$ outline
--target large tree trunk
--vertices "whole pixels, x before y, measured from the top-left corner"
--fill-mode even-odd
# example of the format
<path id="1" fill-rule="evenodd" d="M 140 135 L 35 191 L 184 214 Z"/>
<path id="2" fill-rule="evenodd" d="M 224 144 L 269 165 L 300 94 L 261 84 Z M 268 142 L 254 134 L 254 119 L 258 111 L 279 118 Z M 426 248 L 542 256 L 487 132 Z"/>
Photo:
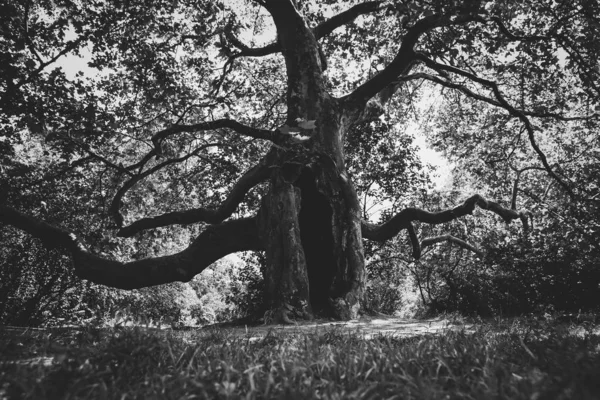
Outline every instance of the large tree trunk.
<path id="1" fill-rule="evenodd" d="M 268 194 L 264 198 L 259 217 L 259 230 L 266 252 L 267 267 L 265 272 L 267 302 L 270 308 L 280 311 L 279 318 L 311 318 L 314 313 L 345 319 L 357 318 L 365 282 L 364 263 L 359 209 L 355 193 L 346 177 L 337 173 L 333 166 L 313 164 L 298 167 L 297 173 L 292 176 L 286 176 L 285 167 L 274 173 Z"/>
<path id="2" fill-rule="evenodd" d="M 311 318 L 314 314 L 346 319 L 356 318 L 359 310 L 365 284 L 364 262 L 359 200 L 345 169 L 341 144 L 344 128 L 336 112 L 335 100 L 325 96 L 318 101 L 321 106 L 316 115 L 317 130 L 310 143 L 277 150 L 277 161 L 272 173 L 269 192 L 263 200 L 258 220 L 260 236 L 266 251 L 267 268 L 265 273 L 267 302 L 270 308 L 277 311 L 278 318 L 285 321 L 289 318 Z"/>
<path id="3" fill-rule="evenodd" d="M 287 101 L 288 109 L 286 128 L 304 127 L 311 139 L 278 149 L 270 183 L 270 189 L 262 205 L 258 219 L 260 235 L 266 252 L 267 265 L 265 277 L 268 303 L 271 308 L 280 311 L 280 318 L 285 320 L 289 317 L 311 317 L 314 313 L 331 315 L 344 319 L 356 318 L 359 310 L 365 284 L 364 261 L 361 231 L 360 207 L 356 193 L 345 170 L 343 144 L 345 132 L 348 127 L 344 107 L 327 92 L 323 74 L 325 62 L 314 34 L 291 2 L 269 2 L 268 6 L 277 27 L 278 37 L 286 63 L 288 83 Z"/>

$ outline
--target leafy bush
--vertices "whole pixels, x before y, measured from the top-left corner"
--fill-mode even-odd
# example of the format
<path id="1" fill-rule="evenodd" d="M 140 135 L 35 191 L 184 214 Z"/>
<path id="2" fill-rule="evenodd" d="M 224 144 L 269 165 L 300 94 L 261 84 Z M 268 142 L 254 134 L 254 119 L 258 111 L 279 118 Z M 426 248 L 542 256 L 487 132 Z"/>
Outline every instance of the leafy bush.
<path id="1" fill-rule="evenodd" d="M 400 268 L 396 263 L 391 260 L 377 260 L 368 264 L 366 269 L 368 276 L 365 297 L 365 302 L 364 307 L 367 312 L 378 312 L 386 314 L 392 314 L 403 306 L 402 289 L 406 282 L 404 269 Z"/>
<path id="2" fill-rule="evenodd" d="M 244 263 L 239 272 L 237 279 L 237 284 L 232 286 L 226 298 L 228 302 L 234 306 L 236 310 L 235 316 L 238 317 L 262 315 L 267 310 L 264 301 L 265 284 L 263 276 L 264 269 L 266 265 L 266 260 L 263 253 L 248 253 L 243 256 Z"/>

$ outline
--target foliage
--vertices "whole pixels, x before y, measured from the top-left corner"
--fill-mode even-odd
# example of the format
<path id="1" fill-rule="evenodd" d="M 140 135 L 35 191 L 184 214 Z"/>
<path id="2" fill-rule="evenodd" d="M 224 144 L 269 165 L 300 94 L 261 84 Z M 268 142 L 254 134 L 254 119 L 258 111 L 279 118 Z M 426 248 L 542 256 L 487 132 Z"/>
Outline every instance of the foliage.
<path id="1" fill-rule="evenodd" d="M 394 241 L 377 248 L 368 248 L 366 252 L 369 257 L 366 268 L 368 276 L 368 281 L 365 296 L 365 310 L 369 312 L 374 312 L 388 314 L 390 315 L 401 308 L 403 304 L 402 292 L 404 287 L 408 286 L 404 257 L 399 253 L 398 249 L 393 245 L 398 243 Z"/>
<path id="2" fill-rule="evenodd" d="M 231 292 L 225 296 L 226 301 L 235 307 L 235 316 L 239 318 L 249 316 L 263 316 L 266 309 L 266 305 L 264 300 L 265 282 L 264 277 L 265 265 L 265 258 L 263 254 L 259 253 L 247 253 L 242 259 L 244 263 L 237 276 L 236 285 L 231 286 Z"/>
<path id="3" fill-rule="evenodd" d="M 485 316 L 498 315 L 518 315 L 531 312 L 551 311 L 576 312 L 600 309 L 597 293 L 600 283 L 600 253 L 597 243 L 598 218 L 590 218 L 589 209 L 555 200 L 539 206 L 533 214 L 531 229 L 524 233 L 513 232 L 499 227 L 477 232 L 468 220 L 471 237 L 478 237 L 486 257 L 482 259 L 462 249 L 441 249 L 427 253 L 413 272 L 425 303 L 431 312 L 454 311 Z"/>
<path id="4" fill-rule="evenodd" d="M 0 321 L 5 324 L 20 325 L 36 325 L 43 321 L 54 320 L 61 320 L 70 321 L 83 319 L 86 309 L 81 299 L 86 292 L 86 284 L 77 279 L 72 272 L 68 258 L 56 251 L 48 252 L 40 248 L 40 243 L 13 230 L 5 229 L 3 233 L 6 240 L 3 247 L 0 251 L 0 273 L 3 277 L 0 281 Z M 28 258 L 23 258 L 23 254 L 27 254 Z"/>
<path id="5" fill-rule="evenodd" d="M 140 328 L 127 328 L 14 332 L 6 330 L 0 332 L 0 350 L 5 357 L 0 364 L 1 396 L 11 398 L 35 399 L 58 398 L 179 398 L 194 396 L 201 398 L 335 398 L 361 399 L 397 396 L 420 399 L 461 398 L 487 399 L 497 397 L 510 399 L 551 398 L 594 398 L 598 392 L 600 361 L 597 349 L 600 339 L 593 324 L 567 325 L 530 319 L 480 325 L 474 332 L 450 330 L 444 334 L 412 337 L 377 336 L 369 340 L 359 334 L 338 329 L 328 329 L 307 333 L 270 333 L 255 338 L 240 336 L 228 331 L 200 331 L 183 336 L 174 332 Z"/>

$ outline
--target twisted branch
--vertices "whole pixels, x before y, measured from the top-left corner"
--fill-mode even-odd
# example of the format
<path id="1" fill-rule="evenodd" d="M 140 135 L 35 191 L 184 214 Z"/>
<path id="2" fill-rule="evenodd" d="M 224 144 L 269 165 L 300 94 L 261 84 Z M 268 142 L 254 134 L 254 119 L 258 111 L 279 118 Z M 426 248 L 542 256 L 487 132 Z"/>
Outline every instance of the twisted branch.
<path id="1" fill-rule="evenodd" d="M 172 225 L 177 224 L 190 224 L 200 222 L 205 222 L 211 224 L 219 223 L 231 216 L 238 206 L 243 200 L 247 192 L 260 183 L 267 179 L 270 174 L 270 169 L 268 164 L 263 160 L 263 161 L 247 171 L 236 183 L 225 200 L 219 207 L 214 209 L 204 208 L 198 208 L 182 211 L 176 211 L 153 217 L 144 218 L 120 229 L 117 235 L 123 237 L 130 237 L 143 230 Z"/>
<path id="2" fill-rule="evenodd" d="M 472 214 L 476 205 L 482 209 L 490 211 L 500 216 L 507 223 L 519 218 L 522 222 L 525 230 L 528 230 L 528 213 L 505 208 L 498 203 L 484 199 L 481 195 L 476 194 L 467 199 L 460 205 L 454 208 L 442 211 L 435 212 L 431 212 L 416 208 L 408 208 L 401 211 L 385 223 L 379 224 L 373 224 L 366 221 L 362 221 L 362 234 L 364 238 L 376 241 L 384 241 L 390 239 L 398 234 L 403 229 L 409 229 L 409 235 L 412 222 L 416 221 L 431 224 L 437 224 L 449 222 L 466 215 Z"/>
<path id="3" fill-rule="evenodd" d="M 217 260 L 231 253 L 250 250 L 262 250 L 262 245 L 259 241 L 255 218 L 247 218 L 230 221 L 208 227 L 183 251 L 171 255 L 126 262 L 122 262 L 101 257 L 87 251 L 74 234 L 49 224 L 41 220 L 21 213 L 7 206 L 0 206 L 0 223 L 7 224 L 24 231 L 41 240 L 46 247 L 63 249 L 71 254 L 76 275 L 95 283 L 122 289 L 134 289 L 179 281 L 187 282 Z"/>

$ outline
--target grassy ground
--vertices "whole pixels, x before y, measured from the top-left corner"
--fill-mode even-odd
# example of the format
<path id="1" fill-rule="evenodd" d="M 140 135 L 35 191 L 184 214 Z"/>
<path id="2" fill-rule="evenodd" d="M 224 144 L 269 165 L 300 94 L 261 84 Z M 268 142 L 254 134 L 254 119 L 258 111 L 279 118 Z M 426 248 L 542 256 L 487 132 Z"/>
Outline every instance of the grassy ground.
<path id="1" fill-rule="evenodd" d="M 554 325 L 533 320 L 519 320 L 506 324 L 483 324 L 473 333 L 450 331 L 441 334 L 406 338 L 382 336 L 367 340 L 362 335 L 335 328 L 313 333 L 272 333 L 260 338 L 242 337 L 223 331 L 178 332 L 131 328 L 37 331 L 17 332 L 0 328 L 0 399 L 181 399 L 224 398 L 241 399 L 284 398 L 378 399 L 382 398 L 417 399 L 600 399 L 600 337 L 590 326 Z"/>

